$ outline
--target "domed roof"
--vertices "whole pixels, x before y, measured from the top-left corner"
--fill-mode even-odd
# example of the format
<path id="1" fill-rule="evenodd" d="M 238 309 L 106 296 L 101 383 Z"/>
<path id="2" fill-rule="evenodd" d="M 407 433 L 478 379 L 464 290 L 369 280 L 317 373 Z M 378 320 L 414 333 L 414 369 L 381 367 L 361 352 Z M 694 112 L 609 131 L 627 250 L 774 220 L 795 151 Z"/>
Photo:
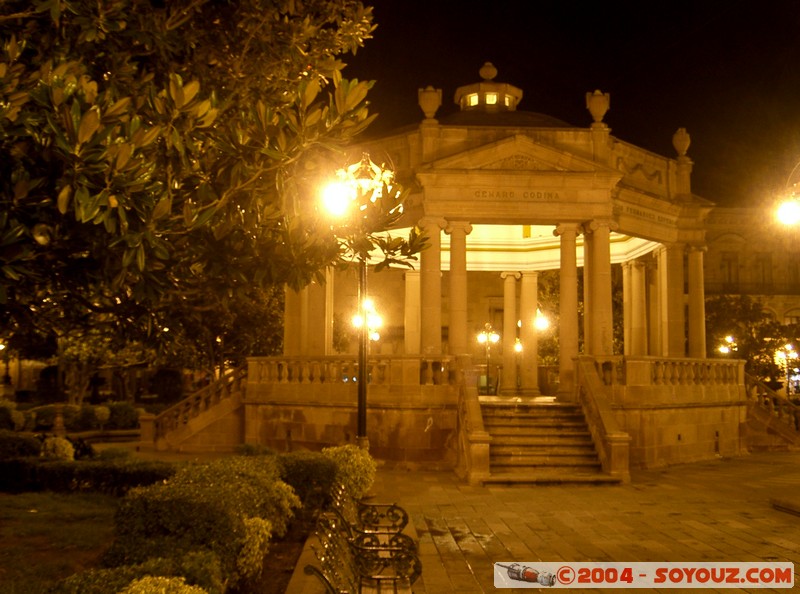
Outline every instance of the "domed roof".
<path id="1" fill-rule="evenodd" d="M 575 127 L 559 119 L 543 114 L 532 112 L 516 111 L 523 94 L 522 90 L 510 84 L 494 82 L 498 71 L 492 63 L 486 62 L 479 71 L 483 81 L 460 87 L 456 90 L 454 99 L 461 111 L 441 118 L 440 125 L 496 126 L 531 127 Z"/>

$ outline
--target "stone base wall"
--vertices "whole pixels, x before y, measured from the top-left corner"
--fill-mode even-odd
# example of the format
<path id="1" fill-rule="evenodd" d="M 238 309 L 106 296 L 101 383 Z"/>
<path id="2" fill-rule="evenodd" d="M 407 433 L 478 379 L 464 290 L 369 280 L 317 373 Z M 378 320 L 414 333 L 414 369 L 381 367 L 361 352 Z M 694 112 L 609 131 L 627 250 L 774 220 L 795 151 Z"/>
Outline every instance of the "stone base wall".
<path id="1" fill-rule="evenodd" d="M 745 453 L 746 448 L 741 429 L 746 416 L 746 406 L 732 404 L 713 406 L 671 406 L 616 409 L 615 414 L 621 429 L 630 435 L 630 467 L 635 468 L 654 468 L 727 456 L 736 456 Z"/>
<path id="2" fill-rule="evenodd" d="M 372 405 L 367 410 L 367 434 L 371 453 L 376 459 L 437 468 L 451 468 L 455 466 L 455 455 L 457 420 L 455 406 L 444 406 L 434 408 Z M 306 449 L 316 451 L 329 446 L 356 442 L 356 407 L 317 403 L 249 402 L 245 404 L 245 443 L 267 446 L 279 451 Z"/>
<path id="3" fill-rule="evenodd" d="M 173 451 L 206 453 L 211 452 L 233 452 L 239 446 L 244 443 L 244 408 L 239 404 L 236 409 L 218 417 L 213 421 L 206 424 L 176 445 L 167 448 Z"/>

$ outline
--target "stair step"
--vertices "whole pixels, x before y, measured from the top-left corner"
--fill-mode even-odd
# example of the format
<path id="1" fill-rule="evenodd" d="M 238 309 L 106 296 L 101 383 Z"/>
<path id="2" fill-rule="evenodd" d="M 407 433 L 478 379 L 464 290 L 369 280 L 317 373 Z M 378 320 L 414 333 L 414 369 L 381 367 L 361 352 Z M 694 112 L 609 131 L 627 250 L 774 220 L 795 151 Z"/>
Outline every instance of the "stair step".
<path id="1" fill-rule="evenodd" d="M 596 456 L 596 452 L 592 443 L 575 445 L 553 444 L 511 444 L 501 443 L 501 444 L 490 444 L 490 453 L 494 456 L 514 456 L 525 455 L 548 456 Z"/>
<path id="2" fill-rule="evenodd" d="M 546 472 L 515 472 L 511 473 L 505 472 L 492 473 L 491 476 L 482 480 L 483 486 L 514 486 L 537 485 L 575 484 L 598 485 L 616 485 L 622 482 L 619 478 L 600 473 L 582 472 Z"/>
<path id="3" fill-rule="evenodd" d="M 546 484 L 579 483 L 589 484 L 622 482 L 602 473 L 601 465 L 582 410 L 579 405 L 555 403 L 537 404 L 498 401 L 481 402 L 485 430 L 493 437 L 490 446 L 490 461 L 491 477 L 485 480 L 483 484 Z"/>
<path id="4" fill-rule="evenodd" d="M 494 427 L 501 428 L 506 427 L 524 429 L 529 431 L 547 429 L 551 429 L 578 430 L 582 429 L 586 432 L 587 428 L 585 422 L 564 423 L 521 423 L 513 420 L 505 421 L 491 418 L 483 420 L 483 427 Z"/>
<path id="5" fill-rule="evenodd" d="M 576 445 L 586 445 L 595 446 L 591 436 L 588 432 L 584 433 L 515 433 L 492 433 L 493 445 L 529 445 L 536 446 L 559 445 L 571 446 Z"/>
<path id="6" fill-rule="evenodd" d="M 600 463 L 596 456 L 564 455 L 504 455 L 496 456 L 490 453 L 490 468 L 505 466 L 515 467 L 524 466 L 536 467 L 543 466 L 569 466 L 592 467 L 599 467 Z"/>

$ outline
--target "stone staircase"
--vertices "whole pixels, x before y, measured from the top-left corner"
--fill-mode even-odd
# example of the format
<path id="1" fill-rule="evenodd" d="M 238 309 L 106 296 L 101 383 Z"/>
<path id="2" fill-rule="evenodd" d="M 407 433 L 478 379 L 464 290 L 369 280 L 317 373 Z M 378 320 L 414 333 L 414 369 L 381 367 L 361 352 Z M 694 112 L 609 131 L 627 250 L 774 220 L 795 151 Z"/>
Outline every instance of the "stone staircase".
<path id="1" fill-rule="evenodd" d="M 498 398 L 481 398 L 481 406 L 485 429 L 492 437 L 490 448 L 490 478 L 483 480 L 484 485 L 543 484 L 619 484 L 620 480 L 604 474 L 584 415 L 579 404 L 520 398 Z"/>

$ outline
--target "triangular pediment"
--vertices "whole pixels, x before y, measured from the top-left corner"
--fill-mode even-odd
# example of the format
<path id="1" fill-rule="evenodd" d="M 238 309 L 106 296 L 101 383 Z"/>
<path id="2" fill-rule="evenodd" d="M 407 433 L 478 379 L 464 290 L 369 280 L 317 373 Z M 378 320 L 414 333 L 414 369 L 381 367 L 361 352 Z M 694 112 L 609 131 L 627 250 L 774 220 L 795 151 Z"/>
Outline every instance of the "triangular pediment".
<path id="1" fill-rule="evenodd" d="M 428 169 L 433 171 L 454 170 L 489 170 L 514 172 L 533 171 L 566 172 L 587 172 L 610 171 L 607 167 L 564 150 L 539 143 L 525 135 L 516 135 L 469 149 L 429 163 Z"/>

